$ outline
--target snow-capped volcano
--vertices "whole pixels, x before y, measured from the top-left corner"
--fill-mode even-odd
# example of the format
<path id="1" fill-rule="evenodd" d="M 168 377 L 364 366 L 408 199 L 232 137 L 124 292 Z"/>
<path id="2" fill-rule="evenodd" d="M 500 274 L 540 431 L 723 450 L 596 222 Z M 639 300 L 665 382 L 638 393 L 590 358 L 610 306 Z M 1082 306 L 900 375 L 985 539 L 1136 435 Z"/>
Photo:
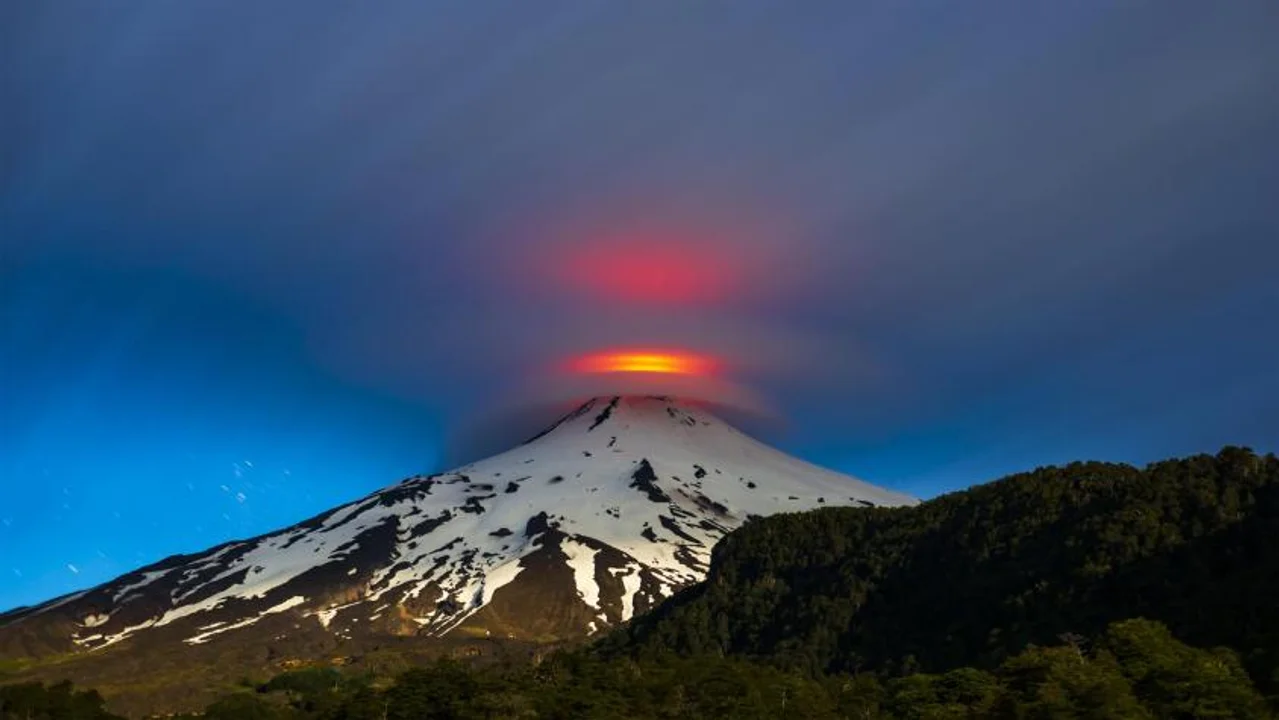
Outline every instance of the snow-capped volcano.
<path id="1" fill-rule="evenodd" d="M 198 554 L 173 557 L 88 591 L 0 617 L 0 651 L 44 649 L 93 650 L 143 636 L 200 646 L 246 633 L 326 632 L 342 638 L 372 634 L 444 636 L 475 635 L 541 640 L 587 635 L 628 620 L 704 576 L 714 543 L 752 516 L 832 505 L 892 506 L 915 500 L 815 466 L 768 447 L 692 405 L 664 398 L 612 397 L 590 400 L 539 436 L 507 452 L 436 475 L 414 477 L 292 527 L 253 539 L 229 543 Z"/>

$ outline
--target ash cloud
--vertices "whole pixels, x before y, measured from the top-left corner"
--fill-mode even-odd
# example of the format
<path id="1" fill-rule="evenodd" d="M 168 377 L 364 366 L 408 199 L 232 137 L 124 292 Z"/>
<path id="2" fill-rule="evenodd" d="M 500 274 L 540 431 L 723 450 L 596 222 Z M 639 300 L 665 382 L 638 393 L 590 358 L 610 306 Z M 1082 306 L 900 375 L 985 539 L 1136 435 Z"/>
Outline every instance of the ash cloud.
<path id="1" fill-rule="evenodd" d="M 1258 3 L 1197 3 L 859 7 L 847 3 L 621 4 L 385 4 L 374 12 L 324 1 L 301 6 L 141 2 L 28 4 L 5 11 L 0 105 L 8 109 L 0 183 L 0 249 L 9 286 L 71 266 L 109 283 L 143 274 L 194 278 L 238 299 L 226 312 L 274 318 L 302 339 L 303 359 L 362 386 L 419 402 L 442 415 L 574 393 L 549 370 L 570 355 L 616 345 L 671 345 L 725 357 L 734 381 L 791 421 L 796 444 L 832 464 L 855 461 L 905 477 L 971 473 L 976 466 L 1127 452 L 1140 458 L 1276 437 L 1279 344 L 1260 329 L 1275 317 L 1279 168 L 1279 59 L 1272 9 Z M 609 243 L 632 247 L 637 237 L 723 259 L 718 291 L 680 304 L 612 299 L 571 271 L 580 256 Z"/>

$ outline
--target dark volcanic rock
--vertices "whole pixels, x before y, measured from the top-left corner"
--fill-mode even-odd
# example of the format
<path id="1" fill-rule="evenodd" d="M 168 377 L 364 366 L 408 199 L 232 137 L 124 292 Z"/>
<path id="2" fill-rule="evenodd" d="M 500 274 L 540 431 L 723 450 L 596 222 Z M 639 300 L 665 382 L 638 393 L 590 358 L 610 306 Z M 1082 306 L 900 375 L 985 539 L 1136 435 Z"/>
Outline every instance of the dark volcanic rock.
<path id="1" fill-rule="evenodd" d="M 656 484 L 657 477 L 650 463 L 644 458 L 632 475 L 632 480 L 630 487 L 638 489 L 646 495 L 650 501 L 658 503 L 669 503 L 670 499 Z"/>

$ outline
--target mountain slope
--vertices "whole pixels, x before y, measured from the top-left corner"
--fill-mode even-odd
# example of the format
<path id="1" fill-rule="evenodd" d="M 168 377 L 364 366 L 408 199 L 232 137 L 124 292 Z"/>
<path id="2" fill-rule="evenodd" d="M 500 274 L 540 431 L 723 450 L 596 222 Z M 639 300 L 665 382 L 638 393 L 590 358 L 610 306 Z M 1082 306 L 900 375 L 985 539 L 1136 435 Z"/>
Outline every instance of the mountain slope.
<path id="1" fill-rule="evenodd" d="M 416 477 L 276 533 L 162 561 L 88 591 L 0 616 L 0 654 L 12 656 L 98 650 L 122 643 L 205 645 L 239 637 L 254 643 L 322 632 L 339 639 L 380 635 L 485 636 L 532 640 L 580 637 L 626 621 L 703 577 L 715 542 L 753 516 L 837 504 L 869 506 L 910 504 L 911 499 L 811 465 L 761 444 L 695 407 L 666 398 L 593 399 L 529 442 L 503 454 L 430 477 Z"/>
<path id="2" fill-rule="evenodd" d="M 1053 645 L 1064 632 L 1095 637 L 1109 622 L 1142 616 L 1166 623 L 1179 638 L 1201 646 L 1225 645 L 1237 650 L 1258 683 L 1273 693 L 1279 686 L 1279 550 L 1274 541 L 1279 522 L 1279 459 L 1229 447 L 1218 454 L 1157 463 L 1145 468 L 1088 462 L 1038 470 L 932 500 L 913 508 L 861 511 L 840 508 L 777 516 L 747 524 L 716 548 L 709 579 L 607 639 L 605 646 L 610 652 L 641 653 L 664 650 L 760 657 L 780 666 L 811 671 L 941 671 L 967 665 L 991 668 L 1030 644 Z"/>

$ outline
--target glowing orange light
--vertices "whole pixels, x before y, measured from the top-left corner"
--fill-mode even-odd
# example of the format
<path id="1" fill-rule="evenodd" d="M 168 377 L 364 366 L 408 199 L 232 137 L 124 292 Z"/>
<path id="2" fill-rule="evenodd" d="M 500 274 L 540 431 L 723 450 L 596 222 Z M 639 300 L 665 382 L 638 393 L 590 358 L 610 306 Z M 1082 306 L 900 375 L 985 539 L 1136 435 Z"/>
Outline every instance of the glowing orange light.
<path id="1" fill-rule="evenodd" d="M 715 371 L 715 363 L 710 359 L 686 353 L 653 351 L 612 351 L 584 356 L 573 363 L 573 370 L 583 373 L 645 373 L 691 375 L 707 375 Z"/>

